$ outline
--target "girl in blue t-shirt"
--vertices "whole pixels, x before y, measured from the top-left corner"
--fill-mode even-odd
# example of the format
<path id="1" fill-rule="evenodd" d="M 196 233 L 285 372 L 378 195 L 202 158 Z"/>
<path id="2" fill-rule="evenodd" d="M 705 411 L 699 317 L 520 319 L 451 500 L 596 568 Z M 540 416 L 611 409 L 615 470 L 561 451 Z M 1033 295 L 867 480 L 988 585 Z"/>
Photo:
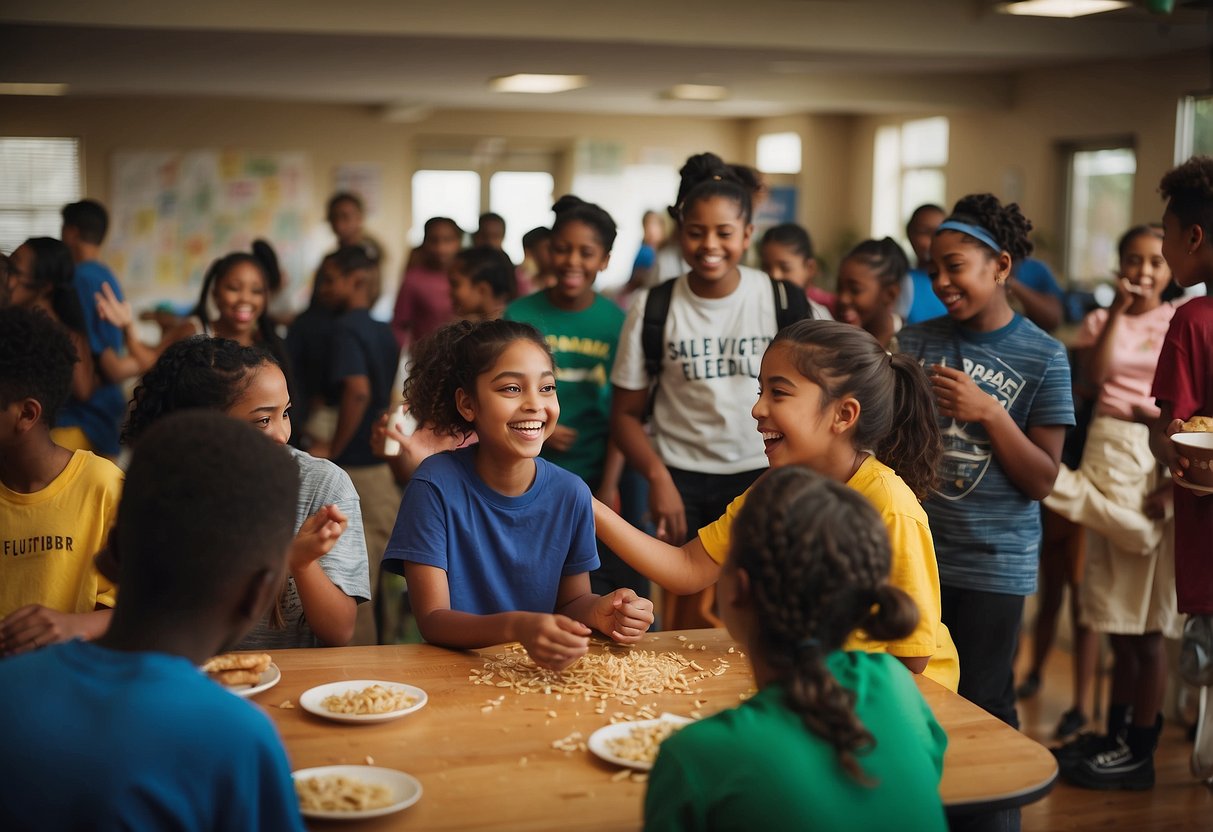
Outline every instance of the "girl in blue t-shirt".
<path id="1" fill-rule="evenodd" d="M 478 444 L 427 458 L 410 479 L 384 559 L 384 568 L 405 575 L 417 624 L 426 641 L 456 648 L 475 648 L 508 641 L 520 641 L 537 665 L 562 670 L 587 652 L 591 628 L 623 643 L 636 643 L 653 622 L 653 604 L 625 588 L 602 597 L 591 592 L 588 573 L 598 566 L 589 489 L 578 477 L 536 457 L 556 426 L 560 412 L 552 356 L 541 334 L 528 324 L 499 320 L 450 324 L 418 345 L 403 394 L 412 414 L 439 434 L 466 437 L 475 431 Z"/>
<path id="2" fill-rule="evenodd" d="M 963 197 L 932 238 L 928 268 L 934 290 L 948 315 L 906 328 L 898 336 L 899 348 L 929 366 L 944 444 L 939 485 L 926 503 L 939 561 L 943 620 L 953 635 L 961 659 L 960 694 L 1017 728 L 1012 672 L 1025 595 L 1034 591 L 1039 557 L 1040 525 L 1039 501 L 1052 492 L 1066 428 L 1075 422 L 1067 357 L 1062 345 L 1009 307 L 1006 285 L 1013 263 L 1032 251 L 1027 235 L 1032 226 L 1015 204 L 1003 206 L 994 195 L 982 194 Z"/>

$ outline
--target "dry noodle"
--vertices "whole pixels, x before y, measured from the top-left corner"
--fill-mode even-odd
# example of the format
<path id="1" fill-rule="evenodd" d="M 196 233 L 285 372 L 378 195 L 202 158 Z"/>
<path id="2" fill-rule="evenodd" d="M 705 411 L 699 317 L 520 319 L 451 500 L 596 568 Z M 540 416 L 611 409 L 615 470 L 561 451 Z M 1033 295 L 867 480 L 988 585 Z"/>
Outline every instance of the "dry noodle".
<path id="1" fill-rule="evenodd" d="M 398 689 L 390 689 L 380 685 L 373 685 L 364 689 L 356 691 L 348 691 L 340 695 L 331 695 L 322 699 L 321 706 L 332 713 L 359 715 L 383 714 L 405 709 L 412 706 L 418 700 Z"/>
<path id="2" fill-rule="evenodd" d="M 669 721 L 660 721 L 652 724 L 631 727 L 627 735 L 607 740 L 606 745 L 609 751 L 620 759 L 634 762 L 651 763 L 655 760 L 659 746 L 662 742 L 683 726 Z"/>
<path id="3" fill-rule="evenodd" d="M 295 786 L 301 809 L 305 811 L 362 811 L 386 807 L 393 804 L 392 791 L 382 784 L 369 784 L 353 778 L 341 775 L 296 779 Z"/>

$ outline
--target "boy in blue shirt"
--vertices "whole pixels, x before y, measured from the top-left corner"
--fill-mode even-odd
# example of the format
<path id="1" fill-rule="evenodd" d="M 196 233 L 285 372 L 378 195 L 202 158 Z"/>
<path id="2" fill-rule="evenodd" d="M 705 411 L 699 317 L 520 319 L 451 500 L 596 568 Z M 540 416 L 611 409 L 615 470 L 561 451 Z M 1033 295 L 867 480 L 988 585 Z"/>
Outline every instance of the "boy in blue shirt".
<path id="1" fill-rule="evenodd" d="M 166 417 L 147 432 L 134 453 L 109 550 L 122 589 L 109 631 L 95 642 L 73 641 L 0 662 L 0 688 L 13 706 L 0 710 L 0 803 L 7 828 L 112 830 L 164 828 L 203 830 L 303 830 L 286 756 L 268 717 L 208 679 L 196 666 L 237 642 L 277 597 L 284 576 L 298 489 L 298 466 L 287 452 L 247 425 L 212 411 L 188 411 Z"/>

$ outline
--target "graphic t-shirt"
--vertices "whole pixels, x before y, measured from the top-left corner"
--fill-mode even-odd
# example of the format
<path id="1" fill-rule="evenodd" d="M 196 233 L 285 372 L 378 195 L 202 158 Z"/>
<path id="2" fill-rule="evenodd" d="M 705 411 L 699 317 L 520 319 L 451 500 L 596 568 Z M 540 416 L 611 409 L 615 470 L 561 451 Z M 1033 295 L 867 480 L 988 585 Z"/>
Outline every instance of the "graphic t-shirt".
<path id="1" fill-rule="evenodd" d="M 543 334 L 552 352 L 556 367 L 558 395 L 561 410 L 559 423 L 577 430 L 576 440 L 568 451 L 562 452 L 544 448 L 541 456 L 593 483 L 601 477 L 608 439 L 611 389 L 609 377 L 625 315 L 615 304 L 596 294 L 590 308 L 574 312 L 559 309 L 548 300 L 546 293 L 540 292 L 513 302 L 506 310 L 504 318 L 531 324 Z"/>
<path id="2" fill-rule="evenodd" d="M 770 279 L 762 272 L 741 265 L 739 286 L 724 298 L 702 298 L 692 292 L 685 275 L 675 281 L 664 332 L 661 370 L 652 416 L 657 451 L 667 466 L 700 473 L 733 474 L 767 467 L 764 446 L 750 413 L 758 393 L 758 377 L 763 353 L 776 334 L 777 321 Z M 638 294 L 628 311 L 610 381 L 624 390 L 643 390 L 649 387 L 641 339 L 647 291 Z"/>
<path id="3" fill-rule="evenodd" d="M 1038 504 L 1017 488 L 993 453 L 989 435 L 981 424 L 939 417 L 945 450 L 939 466 L 939 486 L 924 504 L 931 523 L 942 585 L 999 593 L 1026 595 L 1035 591 L 1040 535 Z M 928 368 L 936 364 L 963 369 L 982 391 L 997 399 L 1024 433 L 1036 426 L 1067 426 L 1075 424 L 1069 367 L 1064 347 L 1026 318 L 1016 315 L 1009 324 L 992 332 L 972 332 L 943 317 L 905 328 L 898 335 L 900 350 L 919 359 Z"/>

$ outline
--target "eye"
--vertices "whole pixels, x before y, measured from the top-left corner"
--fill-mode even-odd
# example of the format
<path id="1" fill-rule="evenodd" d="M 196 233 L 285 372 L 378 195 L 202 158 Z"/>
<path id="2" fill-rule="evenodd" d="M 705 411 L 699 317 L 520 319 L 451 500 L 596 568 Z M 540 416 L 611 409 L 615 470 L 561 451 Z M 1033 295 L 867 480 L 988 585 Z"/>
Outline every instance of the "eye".
<path id="1" fill-rule="evenodd" d="M 253 424 L 261 429 L 267 429 L 270 425 L 271 419 L 269 416 L 267 416 L 256 419 Z"/>
<path id="2" fill-rule="evenodd" d="M 540 387 L 540 392 L 545 394 L 552 393 L 556 392 L 556 387 L 555 383 L 548 383 Z"/>
<path id="3" fill-rule="evenodd" d="M 521 392 L 521 387 L 516 384 L 510 384 L 502 387 L 500 392 L 512 394 L 516 394 Z"/>

